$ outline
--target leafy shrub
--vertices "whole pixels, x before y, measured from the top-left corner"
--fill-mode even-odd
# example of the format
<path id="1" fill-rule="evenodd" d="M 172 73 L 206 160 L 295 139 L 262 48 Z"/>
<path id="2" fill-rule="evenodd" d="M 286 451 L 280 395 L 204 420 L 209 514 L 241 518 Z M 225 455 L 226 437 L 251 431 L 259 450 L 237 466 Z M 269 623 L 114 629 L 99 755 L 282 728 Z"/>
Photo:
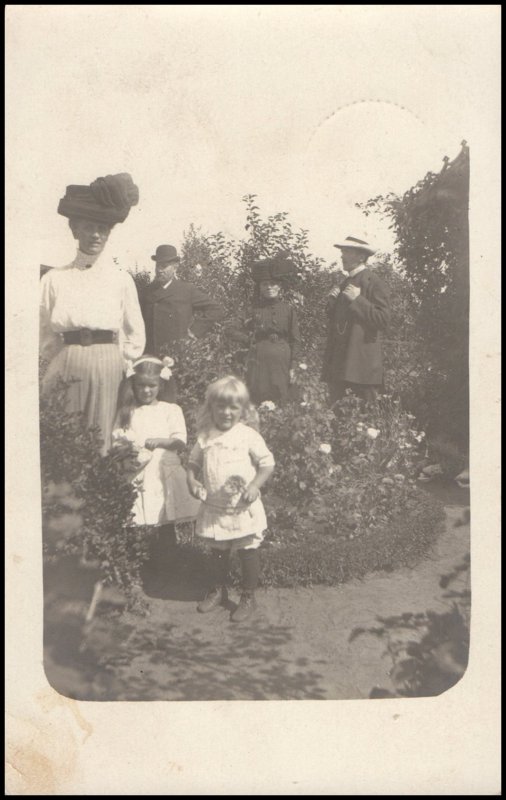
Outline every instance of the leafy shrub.
<path id="1" fill-rule="evenodd" d="M 61 379 L 50 393 L 41 397 L 40 410 L 40 445 L 41 459 L 43 544 L 46 557 L 70 555 L 96 562 L 102 571 L 105 582 L 118 584 L 131 596 L 133 587 L 139 583 L 141 566 L 148 556 L 149 540 L 146 528 L 132 526 L 132 509 L 136 494 L 125 467 L 123 454 L 111 453 L 102 457 L 99 429 L 87 429 L 81 413 L 67 413 L 65 400 L 69 385 Z"/>
<path id="2" fill-rule="evenodd" d="M 393 690 L 375 686 L 371 691 L 370 698 L 401 697 L 418 697 L 438 695 L 455 685 L 465 672 L 468 661 L 470 634 L 469 554 L 454 570 L 440 579 L 440 587 L 447 590 L 442 597 L 451 600 L 448 611 L 442 612 L 427 611 L 416 613 L 409 612 L 386 618 L 378 618 L 379 626 L 367 629 L 357 628 L 350 634 L 350 642 L 365 634 L 375 636 L 387 642 L 387 652 L 393 664 L 389 674 L 393 685 Z M 461 584 L 459 588 L 451 588 L 457 581 Z"/>
<path id="3" fill-rule="evenodd" d="M 262 434 L 276 458 L 276 470 L 262 493 L 269 525 L 264 547 L 262 584 L 286 586 L 341 582 L 377 569 L 390 569 L 414 563 L 429 551 L 440 532 L 443 516 L 441 505 L 417 486 L 413 477 L 418 471 L 420 435 L 412 426 L 412 416 L 403 413 L 398 399 L 382 397 L 377 406 L 366 410 L 356 397 L 348 395 L 334 412 L 329 408 L 326 389 L 309 370 L 300 380 L 299 389 L 302 399 L 279 407 L 267 402 L 259 407 Z M 203 544 L 188 532 L 180 538 L 185 545 L 188 559 L 193 547 L 201 565 Z"/>
<path id="4" fill-rule="evenodd" d="M 469 346 L 469 237 L 468 214 L 469 190 L 469 150 L 463 141 L 462 152 L 451 162 L 447 158 L 441 173 L 430 172 L 401 197 L 392 194 L 372 199 L 361 208 L 366 214 L 377 213 L 388 219 L 396 237 L 395 257 L 407 280 L 411 296 L 411 307 L 415 310 L 413 336 L 409 338 L 420 352 L 420 366 L 414 368 L 419 399 L 410 389 L 409 405 L 426 429 L 429 439 L 442 436 L 459 448 L 463 461 L 468 459 L 469 425 L 468 356 Z"/>
<path id="5" fill-rule="evenodd" d="M 307 527 L 299 526 L 278 536 L 273 535 L 270 528 L 261 549 L 262 568 L 261 577 L 261 586 L 293 587 L 319 584 L 334 585 L 356 578 L 360 579 L 375 570 L 393 570 L 406 566 L 412 567 L 429 552 L 436 541 L 443 523 L 443 513 L 441 504 L 428 494 L 417 489 L 402 513 L 393 517 L 389 524 L 356 537 L 344 527 L 329 533 L 316 526 L 311 519 Z M 207 559 L 203 543 L 186 530 L 181 536 L 181 545 L 185 553 L 186 569 L 194 569 L 195 563 L 204 576 Z M 240 572 L 236 563 L 231 577 L 234 582 L 240 584 Z M 265 497 L 269 521 L 272 516 Z"/>

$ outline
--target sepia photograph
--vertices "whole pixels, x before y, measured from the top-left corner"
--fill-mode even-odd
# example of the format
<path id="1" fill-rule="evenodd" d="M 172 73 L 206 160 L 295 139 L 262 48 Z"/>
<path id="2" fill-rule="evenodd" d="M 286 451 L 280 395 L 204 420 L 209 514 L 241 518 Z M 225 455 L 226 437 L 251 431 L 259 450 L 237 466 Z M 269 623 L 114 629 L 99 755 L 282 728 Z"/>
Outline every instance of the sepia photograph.
<path id="1" fill-rule="evenodd" d="M 486 74 L 499 78 L 498 6 L 407 6 L 47 6 L 7 6 L 7 109 L 7 245 L 12 258 L 22 261 L 33 329 L 24 335 L 32 372 L 22 385 L 34 393 L 31 419 L 7 420 L 22 469 L 24 447 L 34 453 L 34 494 L 25 498 L 35 523 L 26 530 L 40 585 L 27 613 L 40 614 L 40 656 L 48 691 L 68 706 L 88 739 L 87 710 L 102 704 L 111 721 L 129 707 L 194 708 L 252 708 L 237 701 L 361 701 L 363 709 L 389 708 L 388 703 L 440 702 L 464 680 L 474 646 L 475 502 L 488 496 L 470 490 L 484 475 L 479 461 L 470 457 L 472 355 L 481 351 L 470 324 L 474 267 L 482 257 L 473 246 L 473 181 L 484 154 L 470 107 L 483 85 L 473 86 L 469 69 L 489 45 Z M 24 748 L 18 748 L 11 794 L 64 794 L 67 777 L 50 771 L 27 780 Z M 498 380 L 481 387 L 496 410 L 500 401 Z M 499 284 L 499 261 L 475 281 Z M 489 140 L 499 142 L 499 106 L 496 120 L 487 120 Z M 500 308 L 490 293 L 489 324 Z M 184 767 L 168 759 L 172 781 Z M 94 791 L 115 792 L 97 778 Z M 317 780 L 307 790 L 329 793 Z M 12 342 L 11 365 L 22 357 Z M 494 471 L 489 506 L 495 509 Z"/>

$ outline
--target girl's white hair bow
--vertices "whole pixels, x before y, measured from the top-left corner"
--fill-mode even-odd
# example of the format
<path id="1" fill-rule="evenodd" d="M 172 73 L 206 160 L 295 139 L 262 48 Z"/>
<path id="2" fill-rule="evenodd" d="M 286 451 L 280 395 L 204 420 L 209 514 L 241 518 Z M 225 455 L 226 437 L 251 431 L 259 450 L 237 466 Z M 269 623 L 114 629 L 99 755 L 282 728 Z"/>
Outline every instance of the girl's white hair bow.
<path id="1" fill-rule="evenodd" d="M 145 357 L 141 357 L 135 361 L 127 361 L 126 368 L 126 377 L 129 378 L 136 374 L 136 367 L 143 362 L 147 362 L 154 363 L 161 366 L 160 377 L 164 380 L 169 380 L 172 374 L 172 370 L 170 369 L 174 364 L 174 360 L 168 356 L 164 357 L 162 360 L 155 357 L 147 356 Z"/>
<path id="2" fill-rule="evenodd" d="M 174 364 L 174 360 L 168 356 L 167 356 L 162 359 L 163 366 L 160 373 L 160 377 L 165 380 L 169 380 L 172 374 L 172 370 L 170 369 Z"/>

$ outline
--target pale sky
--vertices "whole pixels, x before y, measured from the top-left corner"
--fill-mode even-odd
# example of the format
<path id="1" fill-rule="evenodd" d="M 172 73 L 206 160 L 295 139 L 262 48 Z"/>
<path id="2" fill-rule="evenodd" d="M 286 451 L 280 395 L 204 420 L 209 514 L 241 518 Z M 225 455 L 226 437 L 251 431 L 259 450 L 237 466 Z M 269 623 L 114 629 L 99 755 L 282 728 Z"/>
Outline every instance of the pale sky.
<path id="1" fill-rule="evenodd" d="M 473 82 L 472 66 L 477 60 L 497 59 L 498 48 L 490 48 L 490 23 L 482 39 L 479 21 L 496 12 L 496 6 L 85 6 L 32 6 L 7 6 L 7 166 L 9 219 L 22 234 L 24 258 L 32 259 L 37 276 L 39 262 L 58 266 L 71 260 L 75 246 L 65 221 L 55 210 L 67 184 L 88 183 L 100 175 L 129 171 L 140 189 L 140 203 L 113 232 L 107 250 L 127 265 L 147 266 L 157 244 L 181 244 L 183 230 L 193 223 L 211 234 L 220 230 L 236 238 L 244 234 L 243 194 L 256 193 L 262 212 L 289 211 L 292 225 L 309 229 L 312 251 L 330 262 L 336 258 L 333 241 L 349 234 L 369 236 L 383 250 L 392 246 L 391 234 L 377 221 L 364 220 L 353 205 L 388 190 L 402 193 L 429 170 L 439 171 L 444 156 L 456 157 L 464 137 L 473 146 L 484 88 Z"/>

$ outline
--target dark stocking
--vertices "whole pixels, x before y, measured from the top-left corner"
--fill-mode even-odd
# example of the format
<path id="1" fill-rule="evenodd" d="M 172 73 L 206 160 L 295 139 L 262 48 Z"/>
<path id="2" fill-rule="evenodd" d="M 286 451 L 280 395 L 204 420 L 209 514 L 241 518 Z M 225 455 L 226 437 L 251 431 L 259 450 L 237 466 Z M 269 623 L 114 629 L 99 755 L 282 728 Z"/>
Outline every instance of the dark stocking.
<path id="1" fill-rule="evenodd" d="M 257 549 L 242 549 L 238 551 L 242 567 L 243 589 L 245 593 L 253 593 L 258 586 L 260 571 L 260 557 Z"/>
<path id="2" fill-rule="evenodd" d="M 212 564 L 211 568 L 212 578 L 212 588 L 219 588 L 226 585 L 228 576 L 229 569 L 230 551 L 228 550 L 222 550 L 215 548 L 212 551 Z"/>

